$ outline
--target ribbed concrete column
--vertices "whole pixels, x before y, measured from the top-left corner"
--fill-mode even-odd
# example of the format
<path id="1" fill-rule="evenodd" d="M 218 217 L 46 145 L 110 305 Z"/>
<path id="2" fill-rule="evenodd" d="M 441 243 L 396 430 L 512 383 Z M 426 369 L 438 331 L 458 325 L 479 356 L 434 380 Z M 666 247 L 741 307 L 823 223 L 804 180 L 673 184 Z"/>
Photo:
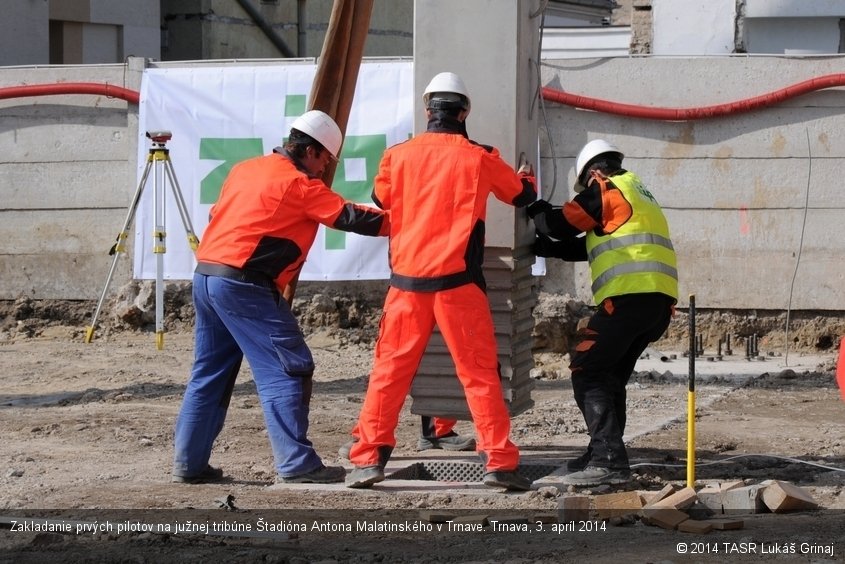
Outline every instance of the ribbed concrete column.
<path id="1" fill-rule="evenodd" d="M 421 103 L 422 92 L 430 79 L 439 72 L 452 71 L 463 77 L 472 99 L 472 111 L 466 123 L 470 137 L 479 142 L 496 146 L 515 169 L 523 152 L 537 169 L 537 108 L 534 101 L 538 80 L 536 63 L 539 19 L 529 17 L 543 3 L 536 0 L 503 1 L 499 0 L 415 0 L 414 56 L 415 96 L 415 131 L 424 131 L 426 122 Z M 529 373 L 534 364 L 531 352 L 532 309 L 535 299 L 531 268 L 534 258 L 529 249 L 533 233 L 524 212 L 500 203 L 491 196 L 487 219 L 485 273 L 496 330 L 504 393 L 512 414 L 517 414 L 532 406 L 530 392 L 533 386 Z M 414 383 L 412 413 L 469 419 L 469 412 L 450 357 L 438 332 L 433 336 Z"/>

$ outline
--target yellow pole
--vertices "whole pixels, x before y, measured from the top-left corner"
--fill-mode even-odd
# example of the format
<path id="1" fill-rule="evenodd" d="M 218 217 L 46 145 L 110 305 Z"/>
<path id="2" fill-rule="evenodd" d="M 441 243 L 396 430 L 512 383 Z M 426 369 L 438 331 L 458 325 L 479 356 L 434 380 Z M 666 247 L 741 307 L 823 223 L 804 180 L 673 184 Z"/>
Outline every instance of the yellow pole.
<path id="1" fill-rule="evenodd" d="M 695 365 L 696 347 L 695 343 L 696 339 L 695 330 L 695 295 L 690 293 L 689 300 L 689 373 L 687 427 L 687 486 L 693 488 L 695 483 Z"/>

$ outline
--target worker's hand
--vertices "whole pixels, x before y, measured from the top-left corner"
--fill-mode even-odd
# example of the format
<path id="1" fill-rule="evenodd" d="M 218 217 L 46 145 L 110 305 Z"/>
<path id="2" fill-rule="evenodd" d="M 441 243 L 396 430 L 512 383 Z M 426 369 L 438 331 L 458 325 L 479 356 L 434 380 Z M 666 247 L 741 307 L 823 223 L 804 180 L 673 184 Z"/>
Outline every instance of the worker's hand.
<path id="1" fill-rule="evenodd" d="M 550 203 L 544 200 L 540 199 L 529 205 L 526 209 L 528 216 L 533 219 L 537 215 L 541 213 L 547 213 L 552 211 L 553 207 Z"/>
<path id="2" fill-rule="evenodd" d="M 550 237 L 537 232 L 535 241 L 532 246 L 532 253 L 539 257 L 557 257 L 557 242 L 553 241 Z"/>
<path id="3" fill-rule="evenodd" d="M 572 237 L 557 241 L 552 239 L 546 235 L 538 232 L 534 243 L 532 246 L 532 250 L 537 257 L 551 257 L 560 259 L 571 262 L 587 261 L 586 244 L 586 240 L 582 237 Z"/>
<path id="4" fill-rule="evenodd" d="M 534 170 L 532 164 L 525 162 L 518 168 L 517 173 L 521 176 L 534 176 Z"/>

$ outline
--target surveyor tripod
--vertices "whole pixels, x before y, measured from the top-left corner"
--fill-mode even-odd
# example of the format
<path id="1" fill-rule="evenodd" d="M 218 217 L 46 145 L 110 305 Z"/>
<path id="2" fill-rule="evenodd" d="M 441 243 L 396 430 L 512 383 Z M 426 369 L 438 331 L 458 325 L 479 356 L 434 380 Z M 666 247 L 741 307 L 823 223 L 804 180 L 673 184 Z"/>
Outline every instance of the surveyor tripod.
<path id="1" fill-rule="evenodd" d="M 135 192 L 123 226 L 109 252 L 114 257 L 103 289 L 96 307 L 91 324 L 86 330 L 85 343 L 91 342 L 108 289 L 114 275 L 120 254 L 124 252 L 129 229 L 133 220 L 145 186 L 152 171 L 154 213 L 153 244 L 153 252 L 156 257 L 155 307 L 156 313 L 156 345 L 159 350 L 163 349 L 164 335 L 164 303 L 163 296 L 164 288 L 163 271 L 166 248 L 166 231 L 165 227 L 166 215 L 166 188 L 168 181 L 187 235 L 188 242 L 192 250 L 196 251 L 199 241 L 193 229 L 185 202 L 173 169 L 173 165 L 166 144 L 173 136 L 170 131 L 154 131 L 145 133 L 152 143 L 142 177 Z"/>

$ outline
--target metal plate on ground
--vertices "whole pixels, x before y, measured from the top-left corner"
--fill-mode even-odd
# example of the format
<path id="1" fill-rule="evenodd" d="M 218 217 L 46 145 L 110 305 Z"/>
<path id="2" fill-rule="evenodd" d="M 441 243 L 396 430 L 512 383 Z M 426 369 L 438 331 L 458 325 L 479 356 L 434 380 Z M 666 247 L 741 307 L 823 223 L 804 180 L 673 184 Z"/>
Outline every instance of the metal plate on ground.
<path id="1" fill-rule="evenodd" d="M 481 482 L 485 473 L 484 464 L 471 462 L 439 461 L 426 461 L 415 463 L 396 471 L 386 476 L 387 479 L 409 480 L 426 480 L 450 482 Z M 524 477 L 533 481 L 548 475 L 559 469 L 558 465 L 544 464 L 523 464 L 518 466 L 517 472 Z"/>

